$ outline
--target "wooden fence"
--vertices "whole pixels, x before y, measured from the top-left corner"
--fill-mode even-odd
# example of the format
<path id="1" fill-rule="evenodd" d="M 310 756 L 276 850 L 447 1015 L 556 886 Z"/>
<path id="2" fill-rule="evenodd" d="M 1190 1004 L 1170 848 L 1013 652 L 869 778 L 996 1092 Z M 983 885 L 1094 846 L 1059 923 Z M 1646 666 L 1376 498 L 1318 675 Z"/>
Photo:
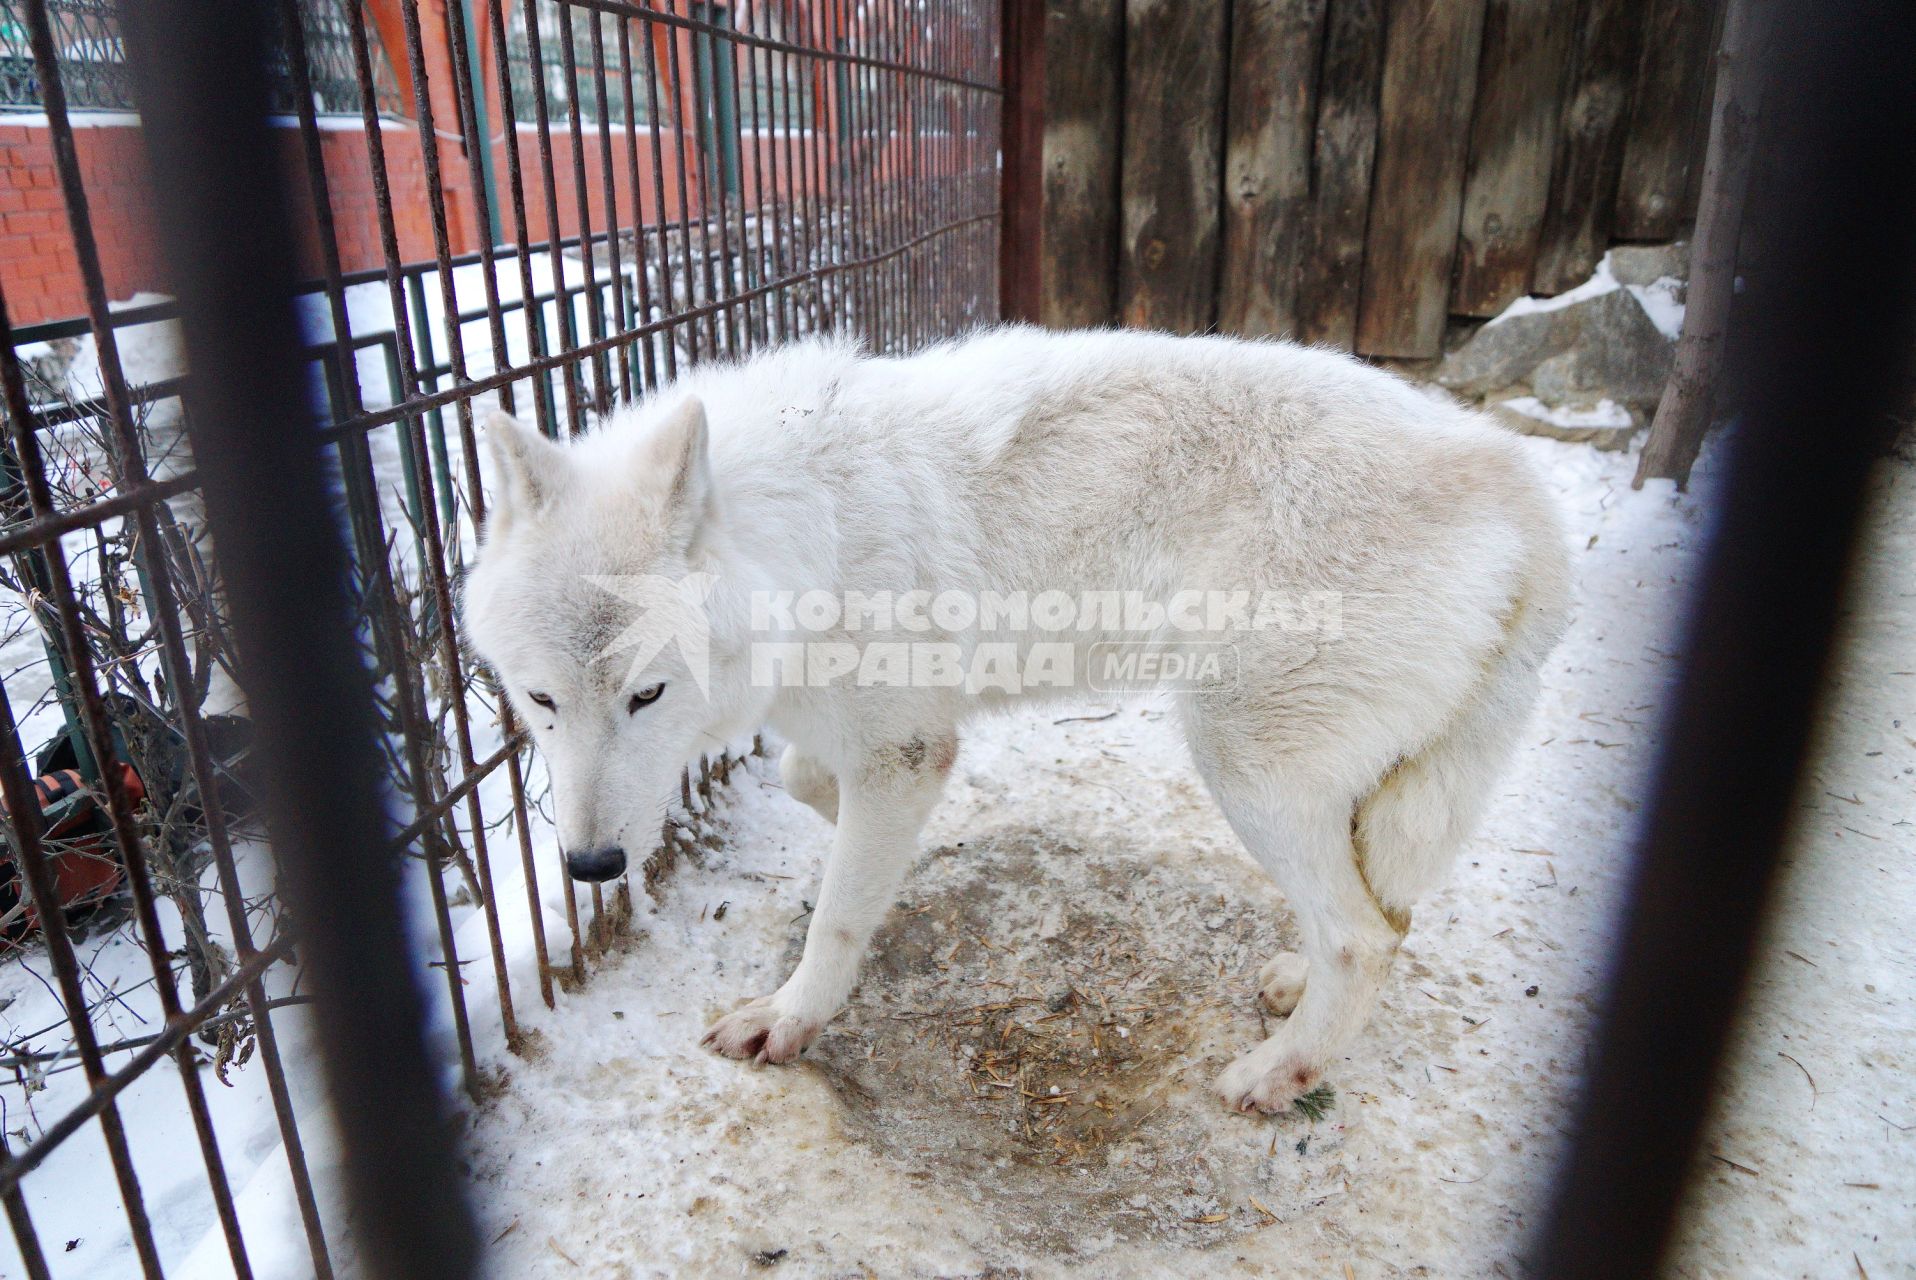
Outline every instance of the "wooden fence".
<path id="1" fill-rule="evenodd" d="M 1060 328 L 1117 323 L 1176 331 L 1288 336 L 1381 357 L 1420 358 L 1439 354 L 1448 316 L 1490 317 L 1525 293 L 1556 294 L 1585 280 L 1610 242 L 1674 239 L 1692 217 L 1704 143 L 1720 0 L 1047 0 L 1041 318 Z"/>

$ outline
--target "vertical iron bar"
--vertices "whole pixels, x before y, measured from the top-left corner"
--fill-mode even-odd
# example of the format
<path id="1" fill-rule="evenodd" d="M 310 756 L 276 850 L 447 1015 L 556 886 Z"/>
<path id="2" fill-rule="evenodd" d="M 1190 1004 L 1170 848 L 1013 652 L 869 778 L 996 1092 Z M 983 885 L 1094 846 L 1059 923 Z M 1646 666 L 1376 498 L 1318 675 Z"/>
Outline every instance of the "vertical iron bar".
<path id="1" fill-rule="evenodd" d="M 561 52 L 569 89 L 568 106 L 574 187 L 578 218 L 578 241 L 583 274 L 588 327 L 592 341 L 603 341 L 607 335 L 602 299 L 598 288 L 590 209 L 590 190 L 586 173 L 583 128 L 584 105 L 578 95 L 578 74 L 573 26 L 574 9 L 564 0 L 556 0 L 560 21 Z M 601 351 L 569 368 L 590 366 L 594 412 L 602 417 L 610 411 L 609 370 L 605 352 Z M 603 118 L 598 122 L 602 131 L 610 125 Z"/>
<path id="2" fill-rule="evenodd" d="M 519 151 L 519 120 L 510 74 L 511 63 L 502 0 L 487 0 L 489 19 L 501 105 L 502 127 L 515 229 L 522 310 L 529 356 L 536 361 L 545 355 L 543 327 L 540 321 L 540 303 L 536 300 L 531 267 L 531 239 L 526 207 L 522 166 Z M 541 432 L 549 437 L 557 435 L 556 414 L 545 392 L 546 379 L 535 376 L 533 400 L 535 419 Z M 507 412 L 515 411 L 512 384 L 507 384 L 501 391 L 501 402 Z"/>
<path id="3" fill-rule="evenodd" d="M 415 0 L 407 0 L 401 5 L 414 72 L 422 146 L 448 350 L 455 387 L 468 382 L 463 339 L 440 178 L 437 138 L 433 128 Z M 427 552 L 424 567 L 438 616 L 441 661 L 446 681 L 446 700 L 453 717 L 457 758 L 465 775 L 475 770 L 456 606 L 449 583 L 449 561 L 458 537 L 456 510 L 447 512 L 445 529 L 430 511 L 424 523 Z M 508 1045 L 516 1046 L 519 1040 L 493 890 L 484 818 L 477 786 L 467 791 L 465 803 L 494 974 L 496 991 Z M 441 867 L 435 865 L 430 881 L 440 925 L 448 982 L 454 1001 L 455 1026 L 460 1028 L 469 1090 L 477 1085 L 449 905 L 445 900 Z M 462 439 L 469 456 L 476 451 L 469 397 L 456 401 Z M 425 778 L 416 784 L 429 799 L 434 789 Z M 475 499 L 483 504 L 483 496 L 475 489 Z"/>
<path id="4" fill-rule="evenodd" d="M 670 246 L 667 192 L 664 176 L 665 158 L 661 134 L 664 118 L 661 112 L 655 49 L 656 24 L 641 22 L 643 63 L 651 121 L 650 142 L 656 211 L 659 234 L 659 262 L 662 318 L 677 311 L 670 267 Z M 661 331 L 667 378 L 677 377 L 677 348 L 679 325 Z M 684 217 L 684 194 L 683 169 L 681 164 L 678 189 L 681 200 L 681 222 Z M 674 131 L 676 136 L 681 126 L 680 113 L 674 108 Z M 685 327 L 694 339 L 691 350 L 696 351 L 696 324 Z M 678 150 L 682 160 L 682 144 Z"/>
<path id="5" fill-rule="evenodd" d="M 553 275 L 555 305 L 559 326 L 561 352 L 575 350 L 572 309 L 565 269 L 554 162 L 552 155 L 549 104 L 544 78 L 543 47 L 536 0 L 522 0 L 533 84 L 533 95 L 547 222 L 548 265 Z M 566 391 L 568 432 L 575 435 L 583 429 L 583 399 L 577 362 L 568 362 L 560 368 Z M 569 106 L 576 113 L 576 103 Z"/>
<path id="6" fill-rule="evenodd" d="M 40 1241 L 19 1186 L 16 1182 L 0 1193 L 0 1201 L 4 1201 L 9 1226 L 30 1280 L 52 1280 Z M 0 1131 L 0 1162 L 10 1160 L 12 1154 L 4 1131 Z M 13 797 L 9 794 L 9 804 Z"/>
<path id="7" fill-rule="evenodd" d="M 675 132 L 680 220 L 685 258 L 688 300 L 695 308 L 698 304 L 698 282 L 702 275 L 706 286 L 706 303 L 716 303 L 710 269 L 708 236 L 703 218 L 703 207 L 709 195 L 700 181 L 700 248 L 695 259 L 691 236 L 693 208 L 686 195 L 689 180 L 686 129 L 692 129 L 691 149 L 695 157 L 702 154 L 703 144 L 701 140 L 703 107 L 695 95 L 689 120 L 681 63 L 680 38 L 675 30 L 668 28 L 666 33 L 667 59 L 667 81 L 678 127 Z M 715 353 L 720 349 L 716 313 L 708 312 L 703 318 L 708 349 Z M 689 7 L 696 0 L 665 0 L 669 4 Z M 695 340 L 690 352 L 693 363 L 699 359 Z M 697 266 L 702 257 L 704 264 L 703 272 Z M 699 173 L 704 173 L 701 159 Z"/>
<path id="8" fill-rule="evenodd" d="M 621 15 L 617 21 L 618 44 L 621 80 L 628 122 L 626 133 L 633 265 L 637 289 L 637 308 L 636 325 L 649 325 L 654 320 L 649 257 L 650 238 L 646 232 L 639 159 L 637 118 L 639 111 L 630 48 L 631 17 Z M 640 339 L 641 377 L 639 390 L 648 394 L 657 388 L 659 382 L 655 335 L 649 334 Z M 647 130 L 652 142 L 655 181 L 658 181 L 658 121 L 648 114 Z M 659 218 L 663 217 L 662 193 L 659 200 Z"/>
<path id="9" fill-rule="evenodd" d="M 633 326 L 628 311 L 621 257 L 616 175 L 611 138 L 612 120 L 606 81 L 607 72 L 602 12 L 590 9 L 594 88 L 600 126 L 600 152 L 604 223 L 615 314 L 611 327 L 618 332 L 628 332 Z M 631 400 L 633 393 L 630 345 L 622 344 L 618 347 L 619 391 L 621 400 Z M 634 124 L 629 106 L 623 128 L 629 137 Z"/>

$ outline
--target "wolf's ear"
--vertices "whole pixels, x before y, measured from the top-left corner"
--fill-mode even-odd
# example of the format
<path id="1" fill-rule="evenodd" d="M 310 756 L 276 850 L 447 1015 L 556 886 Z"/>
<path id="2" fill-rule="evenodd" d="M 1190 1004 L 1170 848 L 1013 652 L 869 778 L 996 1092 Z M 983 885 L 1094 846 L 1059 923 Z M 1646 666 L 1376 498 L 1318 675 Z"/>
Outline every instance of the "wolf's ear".
<path id="1" fill-rule="evenodd" d="M 686 547 L 696 541 L 712 502 L 707 419 L 702 402 L 695 396 L 687 398 L 655 431 L 645 462 L 650 474 L 670 476 L 665 507 L 668 519 Z"/>
<path id="2" fill-rule="evenodd" d="M 503 531 L 515 514 L 533 514 L 552 500 L 564 478 L 566 462 L 560 447 L 504 411 L 495 411 L 485 422 L 485 439 L 494 464 L 495 482 L 490 522 L 493 532 Z"/>

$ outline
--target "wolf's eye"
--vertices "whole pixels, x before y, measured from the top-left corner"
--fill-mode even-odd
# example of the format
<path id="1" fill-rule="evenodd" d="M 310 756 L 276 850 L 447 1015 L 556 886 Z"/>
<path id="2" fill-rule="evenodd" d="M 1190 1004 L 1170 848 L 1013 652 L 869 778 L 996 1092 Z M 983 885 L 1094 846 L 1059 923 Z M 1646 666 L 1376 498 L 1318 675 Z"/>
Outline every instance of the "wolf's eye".
<path id="1" fill-rule="evenodd" d="M 534 704 L 550 711 L 556 711 L 556 704 L 550 696 L 542 692 L 529 692 L 527 696 Z"/>
<path id="2" fill-rule="evenodd" d="M 654 683 L 640 689 L 631 696 L 628 705 L 628 714 L 634 714 L 643 707 L 655 702 L 661 695 L 664 687 L 664 683 Z"/>

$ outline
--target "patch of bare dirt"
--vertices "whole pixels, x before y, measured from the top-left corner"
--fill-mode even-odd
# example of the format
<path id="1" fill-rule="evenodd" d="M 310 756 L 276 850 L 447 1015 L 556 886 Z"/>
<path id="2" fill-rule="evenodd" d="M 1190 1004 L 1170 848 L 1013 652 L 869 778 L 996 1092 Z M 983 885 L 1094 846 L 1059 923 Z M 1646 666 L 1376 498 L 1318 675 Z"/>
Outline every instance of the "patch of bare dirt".
<path id="1" fill-rule="evenodd" d="M 1289 921 L 1273 888 L 1240 859 L 1214 858 L 1174 869 L 1148 851 L 1117 845 L 1083 849 L 1041 832 L 1009 829 L 980 841 L 934 849 L 912 873 L 905 899 L 874 945 L 859 995 L 807 1057 L 841 1102 L 844 1134 L 957 1204 L 971 1204 L 1010 1242 L 1064 1260 L 1127 1242 L 1177 1242 L 1211 1248 L 1274 1219 L 1258 1207 L 1258 1190 L 1273 1183 L 1271 1163 L 1310 1140 L 1311 1124 L 1300 1115 L 1264 1123 L 1226 1114 L 1207 1088 L 1213 1075 L 1270 1030 L 1255 994 L 1256 969 L 1283 945 Z"/>

